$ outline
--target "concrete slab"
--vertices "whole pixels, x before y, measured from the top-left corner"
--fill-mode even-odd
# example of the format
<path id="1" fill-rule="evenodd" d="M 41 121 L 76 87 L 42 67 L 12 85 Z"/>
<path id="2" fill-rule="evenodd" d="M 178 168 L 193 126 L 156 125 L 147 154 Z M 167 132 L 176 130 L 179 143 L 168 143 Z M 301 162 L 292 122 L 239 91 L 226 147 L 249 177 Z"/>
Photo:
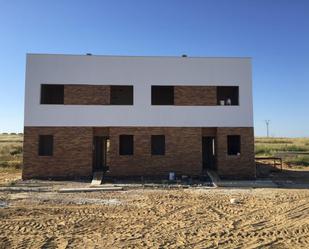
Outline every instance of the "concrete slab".
<path id="1" fill-rule="evenodd" d="M 276 183 L 271 180 L 221 180 L 219 176 L 213 171 L 207 171 L 208 175 L 209 175 L 213 182 L 214 186 L 219 187 L 240 187 L 259 188 L 277 188 L 278 186 Z"/>
<path id="2" fill-rule="evenodd" d="M 309 184 L 307 183 L 299 183 L 291 181 L 276 181 L 276 185 L 277 184 L 279 188 L 296 189 L 309 189 Z"/>
<path id="3" fill-rule="evenodd" d="M 216 183 L 217 186 L 220 187 L 241 187 L 258 188 L 277 188 L 278 186 L 277 184 L 270 180 L 245 180 L 233 181 L 221 180 L 221 181 Z"/>
<path id="4" fill-rule="evenodd" d="M 121 187 L 92 187 L 90 188 L 63 188 L 58 190 L 59 193 L 66 193 L 83 192 L 87 192 L 104 191 L 119 191 L 124 189 Z"/>

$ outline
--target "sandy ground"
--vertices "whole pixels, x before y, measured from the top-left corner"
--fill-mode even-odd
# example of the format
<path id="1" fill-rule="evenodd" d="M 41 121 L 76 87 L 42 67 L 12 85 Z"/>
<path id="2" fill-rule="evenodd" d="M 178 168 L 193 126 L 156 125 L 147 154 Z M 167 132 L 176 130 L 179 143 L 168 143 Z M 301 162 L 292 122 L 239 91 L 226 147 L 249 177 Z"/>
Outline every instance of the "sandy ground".
<path id="1" fill-rule="evenodd" d="M 309 190 L 265 189 L 190 189 L 168 190 L 150 190 L 137 189 L 117 192 L 108 192 L 61 194 L 56 192 L 42 193 L 0 193 L 0 198 L 2 205 L 0 209 L 0 248 L 309 248 Z M 229 203 L 231 198 L 236 198 L 241 203 L 233 204 Z"/>
<path id="2" fill-rule="evenodd" d="M 218 189 L 195 188 L 171 190 L 157 189 L 139 189 L 114 192 L 70 193 L 59 193 L 55 191 L 45 192 L 0 192 L 0 248 L 309 248 L 309 189 Z M 39 182 L 17 183 L 21 172 L 11 172 L 7 174 L 0 174 L 0 186 L 51 186 L 56 189 L 57 185 L 70 187 L 72 183 Z M 300 172 L 294 170 L 290 172 L 280 172 L 277 178 L 284 179 L 288 176 L 308 175 L 306 171 Z M 73 183 L 80 187 L 85 187 L 88 183 Z M 233 204 L 229 203 L 233 197 L 240 203 Z M 306 178 L 302 177 L 301 182 Z"/>

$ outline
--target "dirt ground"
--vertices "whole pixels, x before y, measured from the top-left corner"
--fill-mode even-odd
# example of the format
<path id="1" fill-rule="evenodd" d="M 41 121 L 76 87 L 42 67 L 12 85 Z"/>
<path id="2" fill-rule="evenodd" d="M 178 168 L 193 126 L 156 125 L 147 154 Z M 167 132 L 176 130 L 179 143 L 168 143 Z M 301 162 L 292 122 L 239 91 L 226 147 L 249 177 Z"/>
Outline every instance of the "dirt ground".
<path id="1" fill-rule="evenodd" d="M 194 189 L 165 190 L 135 189 L 126 191 L 61 194 L 56 192 L 38 193 L 16 193 L 0 192 L 0 248 L 309 248 L 309 190 L 299 189 Z M 240 202 L 236 204 L 230 203 L 230 198 L 235 198 Z"/>
<path id="2" fill-rule="evenodd" d="M 251 189 L 190 188 L 186 189 L 145 189 L 141 188 L 110 192 L 74 193 L 59 193 L 53 188 L 57 185 L 50 181 L 23 183 L 14 182 L 20 177 L 20 172 L 16 171 L 1 175 L 0 186 L 54 186 L 49 192 L 8 192 L 0 191 L 0 248 L 309 248 L 309 189 L 285 189 L 281 188 Z M 238 201 L 234 205 L 230 202 L 233 198 Z M 81 187 L 88 183 L 74 183 Z M 285 178 L 288 173 L 281 172 Z M 63 186 L 71 186 L 69 182 Z"/>

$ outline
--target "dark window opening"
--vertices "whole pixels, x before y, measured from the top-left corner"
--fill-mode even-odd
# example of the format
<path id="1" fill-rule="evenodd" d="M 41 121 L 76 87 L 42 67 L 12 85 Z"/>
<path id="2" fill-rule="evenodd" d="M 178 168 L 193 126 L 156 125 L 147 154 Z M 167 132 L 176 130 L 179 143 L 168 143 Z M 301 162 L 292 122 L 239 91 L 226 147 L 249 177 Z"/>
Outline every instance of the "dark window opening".
<path id="1" fill-rule="evenodd" d="M 64 104 L 64 85 L 54 85 L 42 84 L 41 87 L 41 99 L 40 103 L 43 104 Z"/>
<path id="2" fill-rule="evenodd" d="M 229 155 L 240 155 L 241 149 L 240 151 L 241 143 L 241 139 L 239 135 L 230 135 L 228 136 L 227 137 L 228 154 Z"/>
<path id="3" fill-rule="evenodd" d="M 152 135 L 151 138 L 151 151 L 152 155 L 165 155 L 165 136 L 163 135 Z"/>
<path id="4" fill-rule="evenodd" d="M 133 148 L 134 146 L 133 135 L 120 135 L 119 138 L 119 154 L 122 155 L 133 155 Z"/>
<path id="5" fill-rule="evenodd" d="M 133 105 L 133 86 L 111 86 L 110 93 L 110 104 L 113 105 Z"/>
<path id="6" fill-rule="evenodd" d="M 239 87 L 237 86 L 218 86 L 217 89 L 217 104 L 220 105 L 239 105 Z"/>
<path id="7" fill-rule="evenodd" d="M 53 135 L 39 135 L 39 156 L 52 156 L 53 154 Z"/>
<path id="8" fill-rule="evenodd" d="M 152 99 L 151 101 L 152 105 L 174 105 L 174 87 L 172 86 L 152 86 L 152 90 L 151 88 L 152 94 Z"/>

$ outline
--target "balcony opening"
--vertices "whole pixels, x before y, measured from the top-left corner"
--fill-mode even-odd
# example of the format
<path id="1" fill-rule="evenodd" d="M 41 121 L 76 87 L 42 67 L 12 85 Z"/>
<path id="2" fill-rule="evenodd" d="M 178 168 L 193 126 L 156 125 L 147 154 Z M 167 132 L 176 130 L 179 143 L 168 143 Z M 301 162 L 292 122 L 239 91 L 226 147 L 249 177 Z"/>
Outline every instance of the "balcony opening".
<path id="1" fill-rule="evenodd" d="M 55 85 L 47 84 L 42 84 L 41 87 L 41 98 L 40 103 L 43 104 L 64 104 L 64 85 L 59 85 L 53 84 Z"/>
<path id="2" fill-rule="evenodd" d="M 217 104 L 220 105 L 239 105 L 239 87 L 237 86 L 218 86 L 217 89 Z"/>
<path id="3" fill-rule="evenodd" d="M 116 85 L 118 86 L 112 85 L 110 91 L 110 104 L 113 105 L 133 105 L 133 86 L 127 86 L 129 85 L 121 86 Z"/>
<path id="4" fill-rule="evenodd" d="M 152 86 L 151 91 L 151 101 L 152 105 L 174 105 L 174 86 Z"/>

